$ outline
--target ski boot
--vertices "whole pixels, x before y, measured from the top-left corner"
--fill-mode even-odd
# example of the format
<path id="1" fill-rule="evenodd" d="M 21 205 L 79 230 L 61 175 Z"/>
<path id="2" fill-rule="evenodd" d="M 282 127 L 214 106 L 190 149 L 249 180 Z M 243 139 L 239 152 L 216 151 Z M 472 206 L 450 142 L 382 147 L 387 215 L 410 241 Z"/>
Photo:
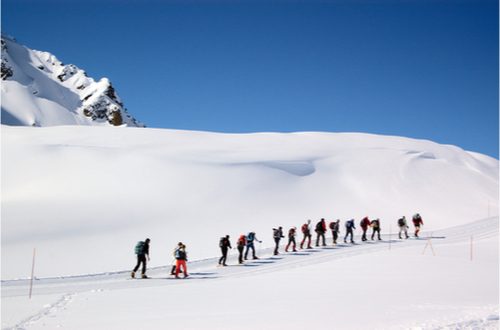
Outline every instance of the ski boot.
<path id="1" fill-rule="evenodd" d="M 133 270 L 131 273 L 131 278 L 135 278 L 135 273 Z"/>

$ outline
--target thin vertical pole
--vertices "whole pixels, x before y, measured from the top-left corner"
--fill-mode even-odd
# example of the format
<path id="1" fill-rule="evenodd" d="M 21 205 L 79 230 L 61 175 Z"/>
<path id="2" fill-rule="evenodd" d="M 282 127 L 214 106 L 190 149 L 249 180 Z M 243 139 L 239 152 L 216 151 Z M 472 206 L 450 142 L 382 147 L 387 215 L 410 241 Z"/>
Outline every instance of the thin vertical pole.
<path id="1" fill-rule="evenodd" d="M 470 261 L 473 261 L 473 235 L 471 235 L 470 242 Z"/>
<path id="2" fill-rule="evenodd" d="M 422 255 L 424 255 L 427 248 L 427 246 L 429 246 L 433 255 L 434 256 L 435 256 L 435 252 L 433 248 L 431 240 L 432 234 L 432 232 L 430 236 L 430 237 L 427 238 L 427 242 L 422 253 Z"/>
<path id="3" fill-rule="evenodd" d="M 422 255 L 424 255 L 428 245 L 429 245 L 429 239 L 428 239 L 422 253 Z"/>
<path id="4" fill-rule="evenodd" d="M 392 233 L 392 225 L 390 225 L 389 241 L 389 250 L 391 250 Z"/>
<path id="5" fill-rule="evenodd" d="M 36 248 L 34 248 L 33 251 L 32 269 L 31 273 L 30 286 L 29 295 L 29 299 L 31 299 L 32 293 L 33 282 L 34 276 L 35 260 L 36 252 Z"/>
<path id="6" fill-rule="evenodd" d="M 432 245 L 431 238 L 427 239 L 429 240 L 429 245 L 431 249 L 433 256 L 435 256 L 435 253 Z"/>

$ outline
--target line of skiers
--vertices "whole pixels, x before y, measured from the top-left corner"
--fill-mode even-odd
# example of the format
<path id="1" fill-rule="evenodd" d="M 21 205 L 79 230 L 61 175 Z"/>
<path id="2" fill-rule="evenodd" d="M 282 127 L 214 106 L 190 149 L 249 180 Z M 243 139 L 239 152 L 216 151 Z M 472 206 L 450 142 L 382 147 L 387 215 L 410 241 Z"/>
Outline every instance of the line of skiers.
<path id="1" fill-rule="evenodd" d="M 236 243 L 239 255 L 238 258 L 239 265 L 248 259 L 248 254 L 251 249 L 253 259 L 258 259 L 255 252 L 255 242 L 263 243 L 256 236 L 255 232 L 251 232 L 246 235 L 240 235 Z M 172 267 L 171 273 L 175 278 L 179 278 L 179 273 L 183 273 L 184 277 L 188 277 L 187 266 L 187 257 L 186 246 L 180 241 L 174 250 L 175 263 Z M 132 272 L 130 277 L 135 278 L 135 274 L 142 263 L 142 278 L 147 278 L 146 271 L 146 260 L 149 261 L 149 247 L 150 239 L 148 238 L 144 241 L 138 242 L 135 247 L 135 253 L 137 256 L 137 263 Z M 374 240 L 376 234 L 378 240 L 381 240 L 380 234 L 381 228 L 379 219 L 370 220 L 367 216 L 360 221 L 360 226 L 362 230 L 362 241 L 367 241 L 366 235 L 369 228 L 372 228 L 371 240 Z M 311 232 L 311 220 L 307 220 L 301 227 L 303 238 L 300 244 L 300 249 L 312 249 L 311 244 L 312 235 Z M 218 262 L 220 266 L 227 266 L 226 262 L 229 249 L 232 249 L 229 234 L 220 239 L 219 244 L 222 254 Z M 326 246 L 325 234 L 327 230 L 326 220 L 323 218 L 315 225 L 316 239 L 316 247 L 318 247 L 321 240 L 322 246 Z M 285 248 L 286 253 L 291 248 L 292 252 L 296 252 L 296 241 L 297 227 L 291 227 L 288 231 L 288 242 Z M 347 238 L 354 244 L 353 238 L 355 226 L 355 219 L 350 219 L 345 222 L 345 230 L 344 243 L 347 243 Z M 279 255 L 279 247 L 281 239 L 285 237 L 283 233 L 283 229 L 281 226 L 277 228 L 273 228 L 273 238 L 275 242 L 274 255 Z M 328 227 L 332 233 L 333 245 L 336 245 L 340 232 L 340 220 L 338 219 L 329 223 Z M 402 239 L 403 233 L 408 240 L 408 225 L 405 215 L 397 220 L 399 231 L 399 239 Z M 418 212 L 412 218 L 413 224 L 415 228 L 414 235 L 417 238 L 424 221 Z"/>
<path id="2" fill-rule="evenodd" d="M 252 249 L 253 259 L 259 259 L 255 254 L 254 240 L 263 243 L 257 239 L 255 232 L 251 232 L 246 236 L 241 234 L 237 241 L 237 246 L 239 253 L 238 261 L 241 265 L 243 260 L 247 260 L 249 250 Z M 368 241 L 367 232 L 369 228 L 372 228 L 371 240 L 377 239 L 382 240 L 380 235 L 381 231 L 381 223 L 379 218 L 372 220 L 365 216 L 360 222 L 360 226 L 362 230 L 362 241 Z M 311 220 L 307 220 L 301 227 L 303 237 L 300 243 L 300 249 L 311 249 L 312 232 Z M 326 240 L 325 235 L 327 231 L 326 221 L 323 217 L 315 226 L 316 239 L 315 246 L 326 246 Z M 228 249 L 232 248 L 229 235 L 222 237 L 219 244 L 222 252 L 222 256 L 219 260 L 219 265 L 226 266 Z M 296 253 L 296 244 L 297 227 L 291 227 L 288 231 L 288 241 L 285 248 L 285 252 L 291 251 Z M 349 239 L 350 243 L 354 243 L 355 219 L 350 219 L 345 222 L 345 226 L 346 232 L 344 238 L 344 244 Z M 273 255 L 278 255 L 281 238 L 285 238 L 282 226 L 273 229 L 273 237 L 275 244 Z M 333 244 L 336 245 L 340 232 L 340 220 L 338 219 L 329 223 L 328 227 L 332 233 Z M 401 240 L 404 232 L 406 240 L 408 237 L 408 226 L 405 215 L 396 221 L 399 227 L 399 237 Z M 417 213 L 412 218 L 415 229 L 414 236 L 418 238 L 418 234 L 423 223 L 422 217 Z M 243 258 L 243 252 L 246 246 L 245 254 Z"/>

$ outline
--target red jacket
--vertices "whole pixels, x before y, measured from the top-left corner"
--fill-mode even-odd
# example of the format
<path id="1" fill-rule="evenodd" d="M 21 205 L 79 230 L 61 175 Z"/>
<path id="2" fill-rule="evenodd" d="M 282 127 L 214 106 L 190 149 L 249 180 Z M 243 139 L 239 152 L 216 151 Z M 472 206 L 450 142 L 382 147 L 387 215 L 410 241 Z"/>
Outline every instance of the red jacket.
<path id="1" fill-rule="evenodd" d="M 414 225 L 417 226 L 423 225 L 423 220 L 420 216 L 416 217 L 414 216 L 412 220 L 413 220 Z"/>
<path id="2" fill-rule="evenodd" d="M 360 225 L 363 230 L 365 230 L 369 227 L 371 222 L 370 221 L 367 216 L 361 220 Z"/>

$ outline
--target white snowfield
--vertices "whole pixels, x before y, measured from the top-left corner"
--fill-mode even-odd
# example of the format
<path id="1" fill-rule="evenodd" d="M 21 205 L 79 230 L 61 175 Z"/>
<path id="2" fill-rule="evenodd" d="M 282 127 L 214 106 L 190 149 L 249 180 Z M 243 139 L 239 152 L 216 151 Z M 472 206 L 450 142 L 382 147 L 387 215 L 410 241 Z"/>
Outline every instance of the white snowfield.
<path id="1" fill-rule="evenodd" d="M 498 159 L 423 140 L 353 133 L 291 133 L 227 134 L 153 129 L 74 126 L 38 128 L 2 126 L 2 328 L 27 329 L 168 329 L 310 329 L 498 329 Z M 381 219 L 383 241 L 361 243 L 356 229 L 356 245 L 342 243 L 313 249 L 271 256 L 272 228 L 282 225 L 285 231 L 312 218 L 313 225 L 321 218 L 342 220 L 342 234 L 344 221 L 353 217 L 358 222 L 364 216 Z M 261 259 L 237 267 L 233 248 L 227 268 L 216 268 L 219 237 L 229 234 L 234 247 L 236 238 L 253 230 L 263 243 L 256 246 Z M 151 260 L 148 280 L 128 279 L 135 262 L 133 251 L 136 242 L 151 237 Z M 176 281 L 168 276 L 174 246 L 181 240 L 188 246 L 190 278 Z M 398 240 L 396 219 L 404 215 L 409 219 L 418 211 L 424 219 L 422 239 Z M 37 248 L 33 299 L 27 298 L 33 248 Z"/>
<path id="2" fill-rule="evenodd" d="M 174 279 L 170 274 L 170 265 L 149 270 L 149 279 L 129 279 L 129 271 L 69 277 L 39 279 L 35 281 L 33 298 L 28 300 L 29 280 L 2 281 L 2 329 L 286 329 L 498 329 L 498 216 L 447 229 L 435 231 L 432 235 L 424 233 L 421 239 L 398 240 L 396 235 L 383 235 L 382 241 L 370 241 L 353 245 L 341 243 L 335 246 L 328 240 L 329 246 L 272 255 L 272 249 L 258 250 L 259 259 L 246 261 L 243 265 L 237 265 L 236 253 L 232 252 L 227 267 L 216 267 L 217 257 L 188 263 L 188 279 Z"/>

